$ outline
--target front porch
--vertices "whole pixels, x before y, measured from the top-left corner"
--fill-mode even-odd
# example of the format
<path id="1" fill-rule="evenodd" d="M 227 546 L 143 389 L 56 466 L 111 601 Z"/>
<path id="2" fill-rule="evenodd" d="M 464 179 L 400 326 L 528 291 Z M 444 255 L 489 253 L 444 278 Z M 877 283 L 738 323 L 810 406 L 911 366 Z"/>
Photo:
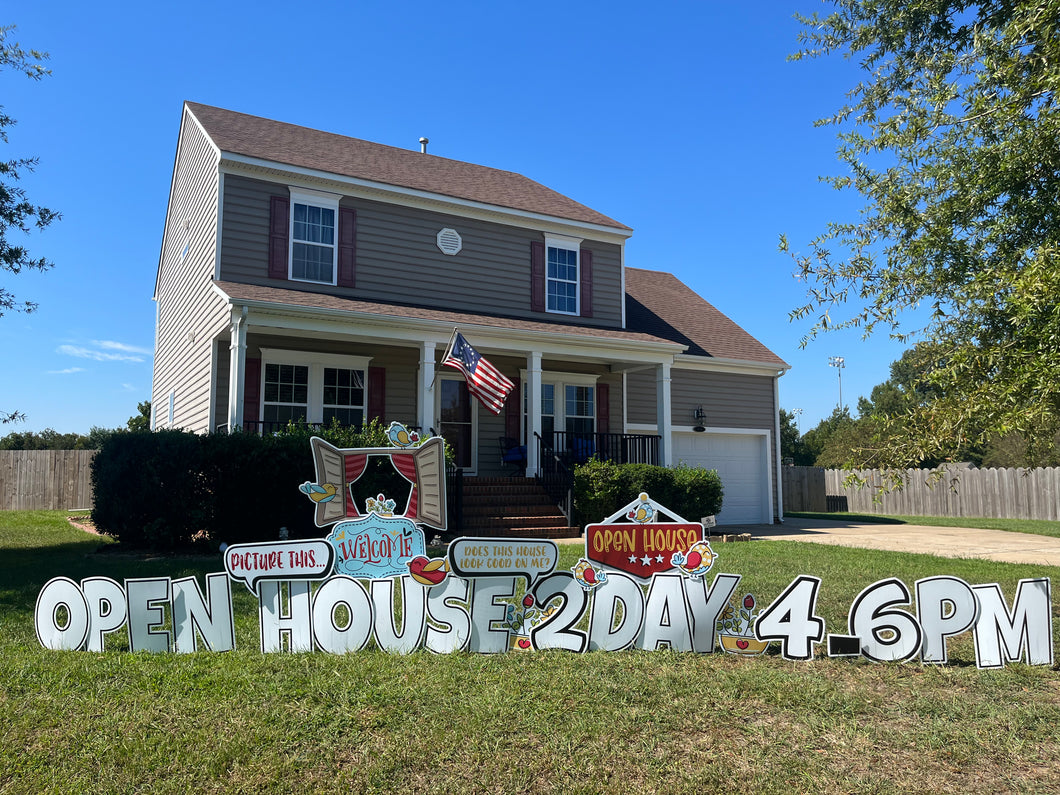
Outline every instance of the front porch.
<path id="1" fill-rule="evenodd" d="M 450 462 L 446 467 L 447 512 L 449 528 L 447 535 L 462 535 L 525 538 L 567 538 L 579 536 L 582 529 L 573 526 L 573 476 L 575 467 L 593 459 L 624 463 L 658 464 L 659 436 L 642 434 L 581 433 L 553 432 L 548 438 L 536 437 L 538 471 L 531 475 L 525 474 L 525 447 L 519 457 L 509 461 L 505 472 L 485 476 L 469 475 Z M 257 434 L 281 433 L 293 426 L 289 423 L 253 421 L 238 431 Z M 319 431 L 332 425 L 299 421 L 293 427 Z M 228 426 L 217 426 L 215 432 L 228 433 Z M 509 450 L 519 455 L 521 445 Z"/>

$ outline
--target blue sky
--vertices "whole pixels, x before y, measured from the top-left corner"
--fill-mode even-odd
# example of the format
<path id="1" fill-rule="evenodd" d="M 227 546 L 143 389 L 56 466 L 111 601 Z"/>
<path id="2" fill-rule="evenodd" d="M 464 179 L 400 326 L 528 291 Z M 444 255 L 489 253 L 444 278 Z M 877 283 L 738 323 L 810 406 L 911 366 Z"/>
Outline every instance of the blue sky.
<path id="1" fill-rule="evenodd" d="M 768 0 L 755 4 L 671 3 L 352 3 L 303 5 L 267 2 L 153 4 L 46 2 L 19 4 L 0 24 L 15 24 L 22 46 L 50 51 L 52 75 L 37 83 L 10 71 L 0 72 L 0 103 L 17 122 L 0 157 L 38 156 L 40 166 L 22 182 L 33 201 L 63 212 L 63 219 L 27 240 L 31 253 L 56 262 L 49 273 L 0 274 L 0 283 L 41 307 L 33 314 L 6 313 L 0 320 L 4 375 L 0 380 L 0 410 L 26 412 L 27 421 L 0 430 L 86 432 L 93 426 L 120 427 L 149 396 L 155 315 L 152 296 L 182 104 L 185 99 L 412 149 L 427 135 L 432 154 L 520 172 L 634 228 L 625 259 L 631 266 L 672 272 L 793 366 L 780 382 L 782 407 L 802 410 L 799 425 L 805 432 L 838 405 L 839 387 L 829 356 L 844 356 L 842 399 L 850 405 L 888 377 L 888 366 L 905 347 L 882 336 L 864 342 L 857 333 L 827 335 L 799 349 L 810 322 L 789 323 L 788 314 L 805 296 L 789 257 L 776 249 L 784 233 L 795 251 L 804 251 L 828 221 L 855 218 L 861 203 L 818 182 L 819 175 L 841 173 L 832 128 L 814 129 L 813 121 L 837 109 L 858 78 L 856 64 L 838 59 L 790 64 L 785 57 L 797 48 L 795 12 L 828 11 L 817 0 Z"/>

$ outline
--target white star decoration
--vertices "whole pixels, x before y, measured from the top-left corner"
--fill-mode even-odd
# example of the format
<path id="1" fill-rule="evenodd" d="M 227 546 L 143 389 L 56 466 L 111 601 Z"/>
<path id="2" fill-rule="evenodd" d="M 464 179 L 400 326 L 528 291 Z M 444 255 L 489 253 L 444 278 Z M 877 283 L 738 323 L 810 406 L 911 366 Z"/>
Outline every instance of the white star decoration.
<path id="1" fill-rule="evenodd" d="M 652 560 L 650 556 L 645 555 L 641 560 L 642 560 L 642 565 L 644 566 L 648 566 L 651 564 Z"/>
<path id="2" fill-rule="evenodd" d="M 663 556 L 660 554 L 656 556 L 656 561 L 660 563 L 662 563 L 664 560 Z"/>
<path id="3" fill-rule="evenodd" d="M 629 558 L 628 557 L 628 562 L 633 563 L 635 563 L 637 559 L 636 556 L 631 554 Z"/>

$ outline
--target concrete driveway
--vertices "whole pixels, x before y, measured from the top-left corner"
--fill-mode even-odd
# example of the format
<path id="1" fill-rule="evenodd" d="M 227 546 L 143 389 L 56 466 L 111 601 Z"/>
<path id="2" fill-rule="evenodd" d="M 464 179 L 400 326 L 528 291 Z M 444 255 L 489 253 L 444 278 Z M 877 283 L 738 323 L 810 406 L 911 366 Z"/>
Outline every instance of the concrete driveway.
<path id="1" fill-rule="evenodd" d="M 753 538 L 788 540 L 891 551 L 921 553 L 954 558 L 970 558 L 1037 565 L 1060 566 L 1060 538 L 997 530 L 894 524 L 875 524 L 788 517 L 782 525 L 759 525 L 742 528 L 715 528 L 724 532 L 750 532 Z"/>

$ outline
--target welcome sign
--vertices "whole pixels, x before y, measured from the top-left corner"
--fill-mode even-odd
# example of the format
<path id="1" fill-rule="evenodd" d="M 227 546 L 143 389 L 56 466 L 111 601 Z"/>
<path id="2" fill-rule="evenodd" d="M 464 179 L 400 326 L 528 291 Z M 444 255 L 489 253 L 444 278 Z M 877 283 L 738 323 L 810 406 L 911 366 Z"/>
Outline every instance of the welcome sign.
<path id="1" fill-rule="evenodd" d="M 438 466 L 416 467 L 429 456 L 420 450 L 339 450 L 314 438 L 318 480 L 299 487 L 315 505 L 317 524 L 329 528 L 325 538 L 233 545 L 224 551 L 225 571 L 206 575 L 204 590 L 195 578 L 73 579 L 55 577 L 41 589 L 34 614 L 37 638 L 48 649 L 103 651 L 106 635 L 125 629 L 131 651 L 223 651 L 236 648 L 231 582 L 242 583 L 257 599 L 261 651 L 351 653 L 374 646 L 393 654 L 425 649 L 436 653 L 563 649 L 571 652 L 668 649 L 700 653 L 764 654 L 773 643 L 786 660 L 810 660 L 820 649 L 830 657 L 862 657 L 874 661 L 948 662 L 948 639 L 971 631 L 979 668 L 997 668 L 1014 661 L 1051 666 L 1054 661 L 1050 579 L 1021 579 L 1010 604 L 997 583 L 973 585 L 953 576 L 928 577 L 909 586 L 897 578 L 883 579 L 867 587 L 853 600 L 843 632 L 829 634 L 816 608 L 821 578 L 800 575 L 764 609 L 755 595 L 738 591 L 742 575 L 714 572 L 718 559 L 701 524 L 687 521 L 644 494 L 603 521 L 586 527 L 584 555 L 570 570 L 558 570 L 558 547 L 551 540 L 460 537 L 449 543 L 444 556 L 429 558 L 423 527 L 444 530 L 444 478 L 429 476 Z M 395 515 L 396 502 L 383 495 L 353 506 L 348 485 L 361 474 L 365 452 L 405 457 L 396 466 L 414 485 L 404 515 Z"/>

